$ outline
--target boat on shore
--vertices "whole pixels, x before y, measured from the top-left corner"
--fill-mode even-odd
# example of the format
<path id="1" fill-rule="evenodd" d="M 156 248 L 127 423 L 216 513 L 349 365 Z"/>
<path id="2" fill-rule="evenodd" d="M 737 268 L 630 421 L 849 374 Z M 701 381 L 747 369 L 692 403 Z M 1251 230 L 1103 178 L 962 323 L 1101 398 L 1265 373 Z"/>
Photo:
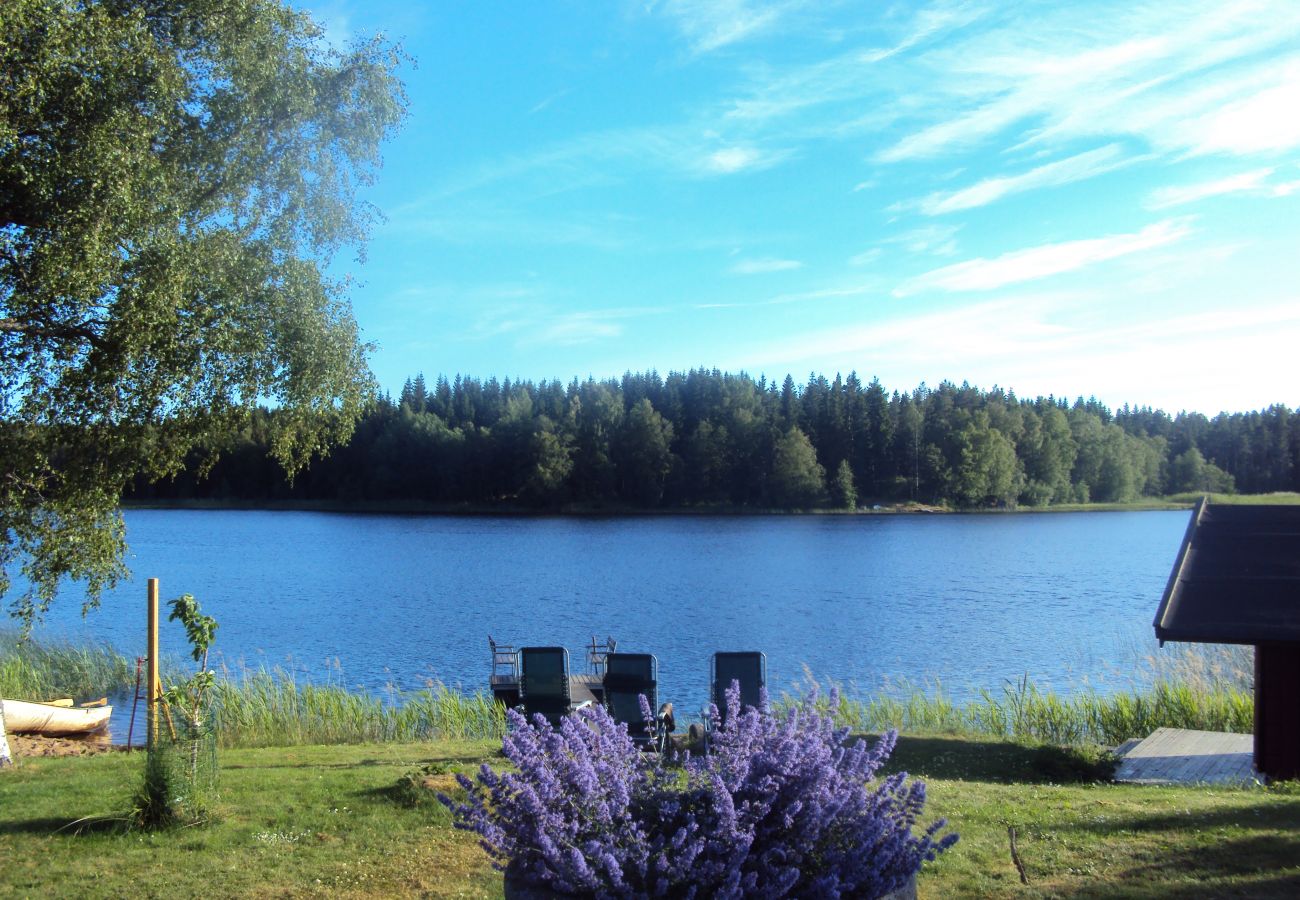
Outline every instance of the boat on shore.
<path id="1" fill-rule="evenodd" d="M 73 706 L 70 701 L 39 702 L 3 699 L 3 714 L 6 731 L 18 734 L 28 733 L 57 735 L 91 734 L 102 730 L 107 727 L 113 708 L 102 701 L 96 703 Z"/>

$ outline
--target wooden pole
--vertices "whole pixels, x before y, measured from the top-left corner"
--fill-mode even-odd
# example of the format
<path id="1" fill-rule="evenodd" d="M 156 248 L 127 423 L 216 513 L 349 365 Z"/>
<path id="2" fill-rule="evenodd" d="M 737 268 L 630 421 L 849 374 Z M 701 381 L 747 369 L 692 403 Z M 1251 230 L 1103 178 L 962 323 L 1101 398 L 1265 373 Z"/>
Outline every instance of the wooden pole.
<path id="1" fill-rule="evenodd" d="M 158 609 L 159 580 L 151 577 L 147 583 L 148 603 L 148 661 L 147 740 L 149 749 L 153 748 L 157 739 L 158 724 L 159 674 Z"/>

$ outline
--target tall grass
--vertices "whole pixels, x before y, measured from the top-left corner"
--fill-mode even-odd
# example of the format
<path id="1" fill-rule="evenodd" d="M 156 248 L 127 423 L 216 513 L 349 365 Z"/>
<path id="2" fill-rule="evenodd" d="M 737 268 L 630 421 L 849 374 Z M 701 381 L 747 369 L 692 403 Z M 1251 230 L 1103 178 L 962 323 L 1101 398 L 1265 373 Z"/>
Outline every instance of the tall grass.
<path id="1" fill-rule="evenodd" d="M 498 738 L 505 733 L 504 708 L 489 694 L 479 692 L 469 695 L 436 682 L 423 690 L 403 692 L 391 688 L 385 697 L 353 691 L 336 684 L 299 683 L 290 672 L 279 669 L 223 673 L 212 696 L 218 723 L 218 739 L 222 747 L 251 747 L 426 740 L 445 738 Z"/>
<path id="2" fill-rule="evenodd" d="M 4 630 L 0 632 L 0 696 L 15 699 L 43 700 L 64 697 L 85 699 L 129 691 L 134 685 L 135 671 L 132 663 L 107 645 L 78 645 L 57 641 L 20 640 L 19 632 Z"/>
<path id="3" fill-rule="evenodd" d="M 1300 493 L 1294 492 L 1273 492 L 1256 494 L 1233 494 L 1213 493 L 1208 495 L 1212 504 L 1253 505 L 1295 505 L 1300 504 Z M 1187 492 L 1178 494 L 1169 495 L 1164 499 L 1174 502 L 1192 504 L 1199 500 L 1204 494 L 1200 492 Z"/>
<path id="4" fill-rule="evenodd" d="M 1041 690 L 1027 678 L 995 690 L 983 689 L 973 699 L 959 704 L 938 688 L 927 691 L 910 685 L 871 695 L 840 693 L 835 713 L 839 724 L 856 729 L 963 733 L 1073 745 L 1091 743 L 1114 745 L 1163 727 L 1248 733 L 1253 729 L 1253 648 L 1174 645 L 1136 664 L 1146 667 L 1142 685 L 1115 694 L 1088 690 L 1063 695 Z M 388 690 L 383 696 L 351 690 L 338 683 L 299 682 L 290 671 L 256 670 L 222 671 L 213 694 L 219 744 L 226 748 L 426 740 L 448 738 L 497 738 L 505 733 L 504 709 L 486 692 L 469 693 L 437 683 L 418 691 Z M 16 632 L 0 631 L 0 696 L 23 699 L 84 698 L 132 691 L 135 675 L 132 663 L 108 646 L 19 640 Z"/>
<path id="5" fill-rule="evenodd" d="M 1113 694 L 1088 691 L 1065 696 L 1040 690 L 1026 678 L 997 692 L 985 689 L 972 701 L 959 705 L 939 692 L 928 693 L 916 688 L 907 693 L 862 697 L 840 694 L 834 712 L 840 726 L 867 731 L 897 730 L 981 735 L 1065 745 L 1099 744 L 1113 747 L 1131 738 L 1145 737 L 1159 727 L 1250 733 L 1253 727 L 1253 694 L 1234 686 L 1210 687 L 1160 680 L 1148 688 Z"/>

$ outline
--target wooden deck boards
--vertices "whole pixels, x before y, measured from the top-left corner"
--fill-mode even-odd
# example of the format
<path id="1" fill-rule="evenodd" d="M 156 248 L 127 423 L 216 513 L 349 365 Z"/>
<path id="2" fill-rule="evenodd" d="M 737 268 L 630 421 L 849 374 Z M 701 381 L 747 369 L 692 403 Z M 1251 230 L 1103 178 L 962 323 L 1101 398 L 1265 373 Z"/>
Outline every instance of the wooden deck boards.
<path id="1" fill-rule="evenodd" d="M 1227 783 L 1249 783 L 1258 779 L 1253 762 L 1253 735 L 1160 728 L 1147 738 L 1130 747 L 1126 744 L 1120 748 L 1121 759 L 1115 775 L 1115 781 L 1148 784 Z"/>
<path id="2" fill-rule="evenodd" d="M 587 701 L 598 703 L 603 699 L 603 684 L 601 676 L 595 675 L 580 674 L 570 676 L 570 691 L 572 702 L 578 704 Z"/>
<path id="3" fill-rule="evenodd" d="M 569 679 L 570 694 L 573 704 L 579 704 L 585 701 L 599 703 L 603 698 L 602 676 L 590 674 L 570 674 Z M 494 694 L 509 705 L 514 705 L 519 699 L 519 678 L 511 675 L 491 675 L 490 686 Z"/>

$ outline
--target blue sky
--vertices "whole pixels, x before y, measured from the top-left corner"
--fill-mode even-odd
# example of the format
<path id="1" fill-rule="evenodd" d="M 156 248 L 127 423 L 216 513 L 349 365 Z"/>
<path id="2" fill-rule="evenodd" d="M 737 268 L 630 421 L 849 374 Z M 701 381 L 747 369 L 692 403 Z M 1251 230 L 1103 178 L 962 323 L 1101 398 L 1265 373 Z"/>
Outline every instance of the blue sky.
<path id="1" fill-rule="evenodd" d="M 1213 412 L 1300 403 L 1294 358 L 1300 348 L 1300 2 L 1272 2 L 898 3 L 702 0 L 645 2 L 435 3 L 329 0 L 306 5 L 336 43 L 380 32 L 402 44 L 418 65 L 405 71 L 411 118 L 386 149 L 381 179 L 368 196 L 388 217 L 375 231 L 351 298 L 381 384 L 393 392 L 415 372 L 541 379 L 708 366 L 772 377 L 856 371 L 899 390 L 946 379 L 1044 394 Z"/>

